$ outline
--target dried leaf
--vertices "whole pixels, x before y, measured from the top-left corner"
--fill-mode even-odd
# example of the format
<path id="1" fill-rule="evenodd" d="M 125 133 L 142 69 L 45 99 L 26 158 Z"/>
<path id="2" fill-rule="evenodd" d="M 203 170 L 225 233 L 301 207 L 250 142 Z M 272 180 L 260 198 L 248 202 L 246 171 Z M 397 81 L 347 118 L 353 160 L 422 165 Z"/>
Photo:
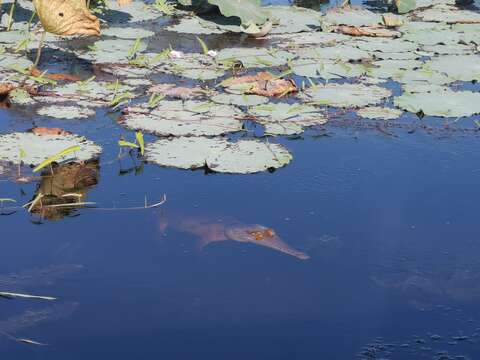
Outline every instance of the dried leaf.
<path id="1" fill-rule="evenodd" d="M 100 35 L 100 24 L 99 19 L 88 10 L 85 0 L 33 0 L 34 5 L 41 23 L 46 31 L 54 34 L 67 36 L 74 35 Z"/>
<path id="2" fill-rule="evenodd" d="M 0 84 L 0 96 L 5 96 L 9 94 L 10 92 L 11 91 L 16 88 L 16 86 L 12 84 Z"/>
<path id="3" fill-rule="evenodd" d="M 45 73 L 36 68 L 32 68 L 31 70 L 30 68 L 30 75 L 36 77 L 42 77 L 57 81 L 80 81 L 81 79 L 80 77 L 71 74 L 57 73 L 49 74 L 51 73 Z"/>
<path id="4" fill-rule="evenodd" d="M 31 132 L 39 136 L 46 136 L 44 135 L 50 136 L 54 135 L 55 136 L 62 136 L 71 135 L 71 133 L 60 128 L 53 128 L 41 127 L 37 127 L 32 129 L 31 128 Z"/>
<path id="5" fill-rule="evenodd" d="M 245 85 L 244 93 L 269 97 L 276 96 L 283 96 L 289 93 L 297 91 L 297 88 L 293 80 L 279 78 L 269 72 L 261 72 L 253 76 L 244 76 L 225 80 L 222 85 L 226 87 L 230 87 L 242 85 Z"/>
<path id="6" fill-rule="evenodd" d="M 401 36 L 400 32 L 387 29 L 382 27 L 376 26 L 366 26 L 358 27 L 354 26 L 340 25 L 341 26 L 336 26 L 332 29 L 336 32 L 341 33 L 346 35 L 355 36 L 382 37 L 391 38 L 396 38 Z"/>

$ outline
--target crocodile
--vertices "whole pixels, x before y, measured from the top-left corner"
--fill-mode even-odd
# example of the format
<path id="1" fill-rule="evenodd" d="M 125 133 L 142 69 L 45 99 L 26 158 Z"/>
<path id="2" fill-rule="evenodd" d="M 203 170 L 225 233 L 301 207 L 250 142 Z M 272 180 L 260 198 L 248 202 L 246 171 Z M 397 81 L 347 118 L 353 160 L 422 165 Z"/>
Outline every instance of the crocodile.
<path id="1" fill-rule="evenodd" d="M 306 260 L 310 258 L 307 254 L 292 247 L 281 239 L 274 230 L 265 226 L 257 224 L 245 224 L 233 218 L 223 217 L 215 220 L 212 217 L 171 215 L 162 214 L 160 221 L 160 229 L 163 234 L 169 228 L 181 232 L 193 235 L 199 238 L 199 248 L 202 249 L 213 243 L 223 241 L 236 241 L 244 243 L 249 243 L 269 248 L 295 257 L 302 260 Z"/>

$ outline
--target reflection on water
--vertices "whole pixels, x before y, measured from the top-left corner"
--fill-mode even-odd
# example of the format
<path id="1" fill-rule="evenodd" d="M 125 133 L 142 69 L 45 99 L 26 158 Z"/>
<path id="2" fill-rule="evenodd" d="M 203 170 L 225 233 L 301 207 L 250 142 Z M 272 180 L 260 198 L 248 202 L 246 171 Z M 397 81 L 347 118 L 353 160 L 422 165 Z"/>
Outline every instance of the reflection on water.
<path id="1" fill-rule="evenodd" d="M 41 219 L 54 220 L 59 220 L 71 215 L 76 211 L 75 203 L 84 203 L 88 193 L 99 181 L 100 166 L 98 160 L 76 163 L 75 162 L 61 165 L 55 164 L 51 167 L 43 171 L 40 182 L 31 201 L 34 201 L 40 194 L 41 198 L 30 211 L 35 214 L 39 215 Z"/>

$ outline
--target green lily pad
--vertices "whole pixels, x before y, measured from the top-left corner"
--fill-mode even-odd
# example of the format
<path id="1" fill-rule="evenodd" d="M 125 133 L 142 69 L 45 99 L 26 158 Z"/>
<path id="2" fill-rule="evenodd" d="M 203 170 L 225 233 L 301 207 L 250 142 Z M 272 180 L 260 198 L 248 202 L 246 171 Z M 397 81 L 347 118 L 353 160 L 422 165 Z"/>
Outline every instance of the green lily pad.
<path id="1" fill-rule="evenodd" d="M 465 117 L 480 113 L 480 93 L 468 91 L 455 91 L 448 89 L 443 90 L 439 90 L 428 93 L 405 93 L 400 96 L 395 98 L 394 102 L 396 106 L 410 112 L 417 113 L 422 112 L 426 115 L 444 117 Z"/>
<path id="2" fill-rule="evenodd" d="M 22 163 L 33 166 L 37 166 L 45 160 L 72 146 L 78 145 L 82 148 L 73 154 L 66 155 L 69 158 L 81 161 L 86 161 L 98 157 L 101 152 L 101 148 L 83 137 L 76 135 L 64 135 L 60 136 L 54 135 L 45 135 L 39 136 L 32 133 L 17 133 L 0 135 L 0 160 L 11 162 L 15 164 Z"/>
<path id="3" fill-rule="evenodd" d="M 333 46 L 350 40 L 349 36 L 337 33 L 317 32 L 307 32 L 309 33 L 295 34 L 275 34 L 270 36 L 270 40 L 271 39 L 277 42 L 276 46 L 283 49 L 295 49 L 300 47 L 319 46 Z"/>
<path id="4" fill-rule="evenodd" d="M 185 17 L 181 18 L 179 22 L 166 28 L 165 30 L 179 33 L 183 33 L 201 35 L 220 34 L 224 34 L 229 30 L 222 29 L 216 24 L 212 22 L 207 21 L 199 17 L 194 16 L 192 17 Z M 238 32 L 240 32 L 241 27 L 238 25 Z"/>
<path id="5" fill-rule="evenodd" d="M 436 5 L 436 6 L 420 11 L 415 12 L 415 16 L 426 22 L 439 22 L 451 24 L 462 23 L 480 23 L 480 14 L 476 12 L 468 10 L 459 10 L 458 8 L 446 5 Z"/>
<path id="6" fill-rule="evenodd" d="M 390 97 L 392 95 L 391 91 L 385 88 L 373 85 L 368 86 L 361 84 L 335 84 L 332 83 L 324 85 L 319 85 L 310 88 L 305 91 L 304 99 L 309 102 L 336 107 L 364 107 L 370 105 L 378 104 Z"/>
<path id="7" fill-rule="evenodd" d="M 133 1 L 127 4 L 121 4 L 117 1 L 107 1 L 108 9 L 127 14 L 129 17 L 129 22 L 141 22 L 153 20 L 160 18 L 163 15 L 152 6 L 147 4 L 142 1 Z"/>
<path id="8" fill-rule="evenodd" d="M 275 34 L 288 33 L 288 34 L 304 32 L 315 31 L 320 27 L 320 19 L 321 17 L 319 12 L 309 9 L 293 6 L 270 6 L 265 8 L 270 14 L 270 18 L 275 20 L 275 25 L 270 33 Z"/>
<path id="9" fill-rule="evenodd" d="M 128 63 L 132 54 L 131 53 L 137 45 L 136 40 L 122 39 L 108 39 L 106 40 L 100 40 L 94 43 L 93 49 L 87 52 L 77 52 L 77 56 L 82 59 L 88 60 L 98 64 L 109 63 Z M 146 49 L 147 45 L 143 40 L 138 43 L 138 48 L 136 52 L 140 53 Z"/>
<path id="10" fill-rule="evenodd" d="M 366 73 L 367 69 L 364 65 L 348 63 L 342 61 L 326 60 L 304 59 L 291 61 L 291 68 L 294 73 L 299 76 L 303 76 L 313 78 L 322 78 L 326 80 L 335 79 L 358 77 Z"/>
<path id="11" fill-rule="evenodd" d="M 162 139 L 147 145 L 146 150 L 146 156 L 147 160 L 162 166 L 173 167 L 184 169 L 194 169 L 206 167 L 216 172 L 239 174 L 244 174 L 255 173 L 278 168 L 285 166 L 292 160 L 292 156 L 283 146 L 276 144 L 270 144 L 253 140 L 243 140 L 236 142 L 231 142 L 221 139 L 198 137 L 182 137 L 170 139 Z"/>
<path id="12" fill-rule="evenodd" d="M 91 117 L 95 115 L 95 111 L 89 108 L 78 106 L 60 106 L 50 105 L 48 106 L 42 107 L 37 110 L 37 113 L 42 116 L 46 116 L 61 119 L 78 119 L 87 118 Z"/>
<path id="13" fill-rule="evenodd" d="M 183 54 L 180 58 L 164 60 L 160 65 L 155 68 L 158 71 L 165 73 L 184 77 L 197 80 L 212 80 L 222 76 L 225 74 L 225 70 L 221 67 L 211 58 L 203 54 L 193 53 L 188 54 Z"/>
<path id="14" fill-rule="evenodd" d="M 110 27 L 102 29 L 102 35 L 124 39 L 131 39 L 135 40 L 141 38 L 147 38 L 156 34 L 152 31 L 141 28 L 125 27 Z"/>
<path id="15" fill-rule="evenodd" d="M 366 107 L 358 110 L 357 113 L 361 118 L 376 119 L 391 120 L 396 119 L 402 115 L 402 111 L 396 109 L 380 107 L 375 107 Z"/>
<path id="16" fill-rule="evenodd" d="M 363 26 L 370 26 L 377 25 L 382 23 L 382 19 L 381 15 L 365 9 L 358 7 L 335 7 L 326 12 L 322 20 L 325 23 L 329 25 L 345 25 L 358 27 Z"/>
<path id="17" fill-rule="evenodd" d="M 274 103 L 276 104 L 260 105 L 249 109 L 249 113 L 255 115 L 255 121 L 261 124 L 265 127 L 265 133 L 271 135 L 291 135 L 303 133 L 305 127 L 324 124 L 328 121 L 318 109 L 312 106 L 300 104 Z"/>
<path id="18" fill-rule="evenodd" d="M 424 69 L 436 71 L 445 75 L 455 80 L 465 81 L 480 80 L 480 56 L 476 55 L 448 55 L 444 56 L 436 57 L 425 63 Z"/>
<path id="19" fill-rule="evenodd" d="M 365 59 L 370 59 L 372 56 L 370 52 L 363 50 L 351 45 L 347 44 L 339 44 L 334 46 L 314 47 L 303 48 L 293 52 L 302 59 L 307 58 L 311 59 L 326 60 L 336 60 L 345 62 L 352 61 L 359 61 Z"/>
<path id="20" fill-rule="evenodd" d="M 288 61 L 294 57 L 294 55 L 285 51 L 279 50 L 259 48 L 227 48 L 218 52 L 217 59 L 220 63 L 231 63 L 239 61 L 247 68 L 251 68 L 256 67 L 261 68 L 279 66 L 285 65 Z"/>
<path id="21" fill-rule="evenodd" d="M 242 130 L 242 122 L 237 119 L 242 113 L 234 107 L 212 103 L 205 103 L 197 101 L 167 101 L 163 100 L 155 109 L 151 110 L 144 107 L 130 107 L 128 114 L 123 117 L 122 124 L 130 129 L 143 131 L 161 136 L 213 136 Z"/>
<path id="22" fill-rule="evenodd" d="M 221 104 L 241 106 L 253 106 L 266 103 L 270 100 L 266 97 L 254 95 L 238 94 L 219 94 L 212 97 L 210 101 Z"/>
<path id="23" fill-rule="evenodd" d="M 32 105 L 36 103 L 36 102 L 25 89 L 18 88 L 13 90 L 9 93 L 9 99 L 12 104 L 25 106 L 26 105 Z"/>

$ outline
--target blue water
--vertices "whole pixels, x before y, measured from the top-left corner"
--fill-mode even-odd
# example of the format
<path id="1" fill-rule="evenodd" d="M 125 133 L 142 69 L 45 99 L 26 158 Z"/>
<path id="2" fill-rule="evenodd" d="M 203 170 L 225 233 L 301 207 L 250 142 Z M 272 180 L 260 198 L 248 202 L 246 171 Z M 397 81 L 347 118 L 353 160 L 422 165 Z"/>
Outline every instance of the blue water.
<path id="1" fill-rule="evenodd" d="M 222 175 L 162 168 L 145 163 L 143 172 L 118 174 L 134 164 L 127 158 L 118 163 L 116 142 L 121 134 L 133 136 L 116 124 L 116 115 L 99 110 L 96 120 L 72 122 L 47 119 L 13 109 L 0 111 L 0 133 L 27 130 L 34 122 L 40 126 L 61 127 L 90 138 L 103 146 L 99 184 L 90 190 L 87 198 L 103 207 L 143 206 L 145 195 L 151 203 L 167 193 L 168 201 L 160 210 L 106 211 L 84 209 L 57 221 L 41 221 L 23 211 L 0 218 L 0 291 L 17 291 L 59 297 L 55 303 L 0 299 L 0 331 L 49 344 L 45 347 L 29 346 L 0 335 L 0 353 L 7 359 L 179 359 L 370 359 L 440 359 L 443 349 L 453 356 L 480 357 L 479 331 L 480 325 L 480 249 L 478 223 L 480 189 L 479 136 L 475 131 L 442 130 L 441 119 L 424 119 L 425 123 L 435 124 L 434 130 L 423 130 L 421 120 L 414 128 L 370 126 L 366 123 L 333 121 L 328 126 L 311 130 L 299 139 L 278 139 L 290 149 L 295 159 L 289 166 L 272 173 L 243 176 Z M 231 216 L 241 222 L 263 224 L 274 229 L 289 244 L 308 253 L 312 258 L 306 262 L 267 248 L 236 242 L 213 243 L 200 251 L 197 236 L 175 229 L 162 230 L 161 223 L 172 214 L 182 218 L 206 217 L 213 224 Z M 33 197 L 37 184 L 22 185 L 0 180 L 0 197 L 26 202 Z M 36 312 L 56 305 L 32 324 L 11 320 L 29 311 Z M 462 126 L 472 129 L 472 119 L 462 119 Z"/>

